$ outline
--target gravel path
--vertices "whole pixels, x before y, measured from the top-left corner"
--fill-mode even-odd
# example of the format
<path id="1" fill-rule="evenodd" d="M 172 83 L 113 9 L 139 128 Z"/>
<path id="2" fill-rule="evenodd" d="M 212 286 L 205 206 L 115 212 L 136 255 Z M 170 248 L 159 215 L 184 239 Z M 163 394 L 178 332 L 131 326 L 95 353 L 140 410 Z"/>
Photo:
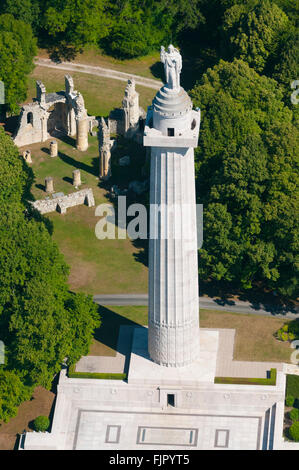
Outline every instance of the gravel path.
<path id="1" fill-rule="evenodd" d="M 49 59 L 35 58 L 35 65 L 57 69 L 77 72 L 90 74 L 98 76 L 106 77 L 118 80 L 125 81 L 125 82 L 129 79 L 134 78 L 136 84 L 149 88 L 156 89 L 160 89 L 163 84 L 161 81 L 156 80 L 132 74 L 122 72 L 97 66 L 92 66 L 84 64 L 78 63 L 62 62 L 58 63 L 54 62 Z"/>

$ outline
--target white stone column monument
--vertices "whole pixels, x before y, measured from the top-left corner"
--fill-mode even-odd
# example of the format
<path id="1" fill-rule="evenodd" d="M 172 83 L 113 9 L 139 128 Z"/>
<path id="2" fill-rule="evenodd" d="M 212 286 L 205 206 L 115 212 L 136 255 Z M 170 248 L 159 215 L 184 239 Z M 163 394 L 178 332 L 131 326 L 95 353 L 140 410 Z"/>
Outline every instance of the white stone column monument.
<path id="1" fill-rule="evenodd" d="M 149 265 L 149 302 L 148 347 L 150 357 L 155 363 L 170 367 L 180 367 L 189 365 L 199 359 L 199 338 L 198 263 L 194 158 L 194 149 L 197 145 L 200 121 L 200 113 L 192 110 L 192 103 L 188 95 L 180 86 L 181 56 L 173 46 L 169 46 L 168 53 L 161 47 L 161 61 L 164 63 L 167 83 L 160 89 L 148 110 L 143 145 L 151 147 L 150 200 L 151 207 L 150 220 Z"/>

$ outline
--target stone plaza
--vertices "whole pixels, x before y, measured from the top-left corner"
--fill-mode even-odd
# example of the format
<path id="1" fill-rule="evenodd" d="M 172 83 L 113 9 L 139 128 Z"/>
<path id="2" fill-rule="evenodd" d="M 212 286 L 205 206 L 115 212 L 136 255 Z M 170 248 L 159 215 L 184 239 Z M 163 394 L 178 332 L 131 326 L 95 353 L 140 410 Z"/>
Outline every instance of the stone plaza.
<path id="1" fill-rule="evenodd" d="M 31 450 L 99 450 L 103 449 L 116 450 L 156 449 L 181 450 L 260 450 L 285 448 L 282 435 L 284 408 L 285 376 L 283 364 L 256 363 L 232 361 L 229 350 L 226 354 L 226 330 L 200 330 L 201 358 L 197 363 L 181 368 L 166 368 L 150 361 L 147 351 L 147 328 L 125 326 L 121 328 L 117 357 L 85 356 L 78 362 L 76 369 L 95 372 L 127 372 L 128 380 L 104 380 L 76 378 L 69 378 L 65 369 L 61 370 L 54 419 L 50 433 L 31 432 L 24 435 L 20 442 L 20 449 Z M 265 377 L 268 369 L 277 366 L 277 385 L 231 385 L 214 383 L 214 375 L 222 376 L 229 372 L 234 376 L 240 376 Z M 234 337 L 228 329 L 230 341 Z"/>

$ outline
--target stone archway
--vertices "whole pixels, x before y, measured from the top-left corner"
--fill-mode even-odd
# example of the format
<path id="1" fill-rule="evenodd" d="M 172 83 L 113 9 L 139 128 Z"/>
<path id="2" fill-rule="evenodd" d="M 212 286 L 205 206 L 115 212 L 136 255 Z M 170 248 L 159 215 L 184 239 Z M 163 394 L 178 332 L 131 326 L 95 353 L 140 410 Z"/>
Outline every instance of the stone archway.
<path id="1" fill-rule="evenodd" d="M 68 113 L 66 104 L 62 102 L 58 102 L 53 104 L 48 110 L 49 115 L 47 125 L 47 131 L 50 135 L 56 131 L 61 131 L 68 134 Z"/>

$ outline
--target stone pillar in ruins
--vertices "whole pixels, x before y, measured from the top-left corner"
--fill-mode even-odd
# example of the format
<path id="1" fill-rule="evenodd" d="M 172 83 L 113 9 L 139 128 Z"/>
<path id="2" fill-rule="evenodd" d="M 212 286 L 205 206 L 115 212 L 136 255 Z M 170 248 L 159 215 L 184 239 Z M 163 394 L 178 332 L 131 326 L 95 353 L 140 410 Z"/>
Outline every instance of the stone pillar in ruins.
<path id="1" fill-rule="evenodd" d="M 134 127 L 138 124 L 139 118 L 139 93 L 136 92 L 135 87 L 135 82 L 133 79 L 129 79 L 127 85 L 125 89 L 125 95 L 122 104 L 124 110 L 125 116 L 125 129 L 124 127 L 125 133 L 129 128 Z"/>
<path id="2" fill-rule="evenodd" d="M 37 100 L 42 106 L 46 104 L 46 88 L 44 84 L 40 81 L 36 81 L 36 90 Z"/>
<path id="3" fill-rule="evenodd" d="M 65 89 L 67 100 L 68 107 L 67 114 L 67 132 L 69 136 L 75 136 L 76 134 L 76 125 L 75 112 L 73 108 L 73 104 L 72 102 L 74 97 L 77 93 L 74 89 L 74 84 L 73 79 L 69 74 L 65 75 Z"/>
<path id="4" fill-rule="evenodd" d="M 110 134 L 109 129 L 103 117 L 101 118 L 100 137 L 100 175 L 99 173 L 100 178 L 104 180 L 108 179 L 111 175 L 111 145 Z"/>
<path id="5" fill-rule="evenodd" d="M 26 163 L 30 164 L 32 163 L 31 152 L 29 149 L 25 150 L 23 153 L 23 157 L 26 162 Z"/>
<path id="6" fill-rule="evenodd" d="M 56 157 L 58 154 L 58 144 L 56 140 L 52 140 L 50 143 L 50 156 L 52 157 Z"/>
<path id="7" fill-rule="evenodd" d="M 73 186 L 77 187 L 76 188 L 80 186 L 81 184 L 81 177 L 80 170 L 78 169 L 74 169 L 72 175 L 73 173 Z"/>
<path id="8" fill-rule="evenodd" d="M 54 187 L 53 178 L 51 177 L 46 177 L 45 180 L 45 191 L 48 193 L 50 193 L 54 192 Z"/>
<path id="9" fill-rule="evenodd" d="M 76 137 L 76 148 L 81 151 L 86 151 L 88 148 L 88 125 L 87 112 L 84 106 L 84 101 L 82 96 L 79 92 L 75 101 L 76 125 L 77 136 Z"/>

